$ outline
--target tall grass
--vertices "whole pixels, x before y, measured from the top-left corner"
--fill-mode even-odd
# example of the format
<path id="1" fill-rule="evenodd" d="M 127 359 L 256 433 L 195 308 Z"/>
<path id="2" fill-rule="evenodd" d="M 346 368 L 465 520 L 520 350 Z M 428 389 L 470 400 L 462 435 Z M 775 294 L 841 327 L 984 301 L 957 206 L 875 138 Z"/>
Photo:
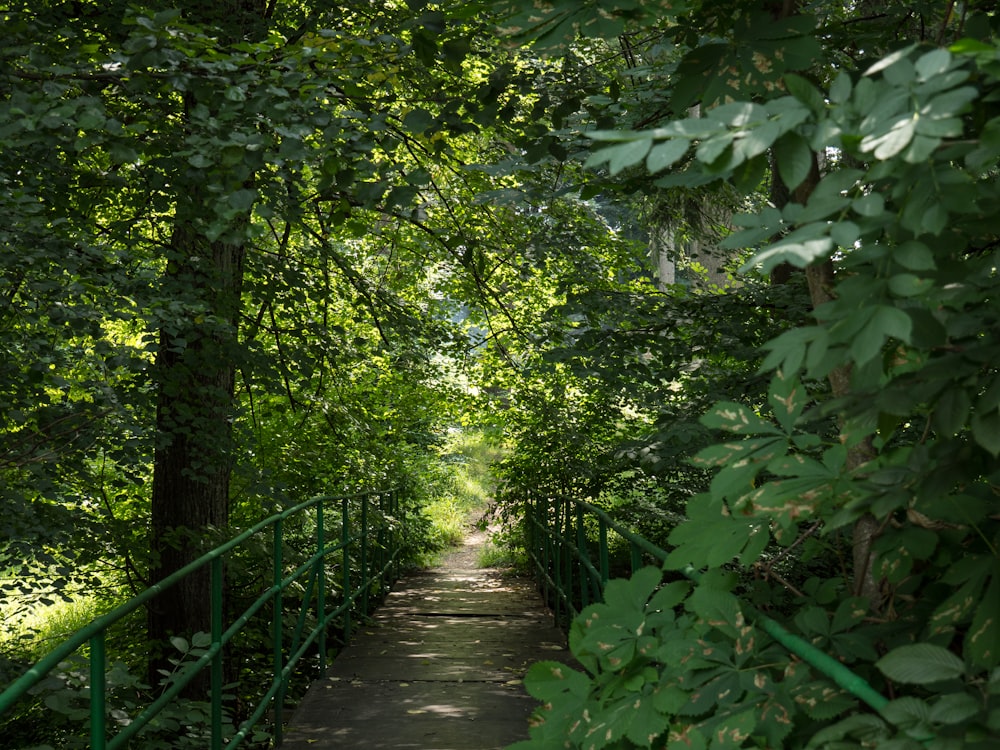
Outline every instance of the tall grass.
<path id="1" fill-rule="evenodd" d="M 431 534 L 435 547 L 444 548 L 460 544 L 471 526 L 480 521 L 488 511 L 495 487 L 495 481 L 490 468 L 503 456 L 503 449 L 484 432 L 459 430 L 451 430 L 441 448 L 434 490 L 424 510 L 431 522 Z"/>
<path id="2" fill-rule="evenodd" d="M 101 613 L 101 604 L 95 597 L 81 595 L 70 601 L 57 600 L 51 604 L 39 604 L 20 617 L 3 619 L 0 623 L 0 654 L 7 660 L 14 660 L 26 663 L 33 663 L 39 660 L 68 637 L 89 623 Z"/>

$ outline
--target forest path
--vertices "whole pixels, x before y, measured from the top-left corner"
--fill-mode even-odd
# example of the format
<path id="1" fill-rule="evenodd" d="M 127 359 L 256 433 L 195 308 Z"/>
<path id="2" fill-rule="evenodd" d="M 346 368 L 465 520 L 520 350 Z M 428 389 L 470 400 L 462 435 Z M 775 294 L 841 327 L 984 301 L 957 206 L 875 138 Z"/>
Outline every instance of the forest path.
<path id="1" fill-rule="evenodd" d="M 283 750 L 334 750 L 408 748 L 423 750 L 497 750 L 528 736 L 528 717 L 538 702 L 528 696 L 521 681 L 527 669 L 535 660 L 570 660 L 563 633 L 553 626 L 551 613 L 544 606 L 532 580 L 510 576 L 509 571 L 477 567 L 478 554 L 488 535 L 482 531 L 470 531 L 461 547 L 446 554 L 436 567 L 410 574 L 399 581 L 368 624 L 359 626 L 351 643 L 311 687 L 296 710 L 282 746 Z"/>

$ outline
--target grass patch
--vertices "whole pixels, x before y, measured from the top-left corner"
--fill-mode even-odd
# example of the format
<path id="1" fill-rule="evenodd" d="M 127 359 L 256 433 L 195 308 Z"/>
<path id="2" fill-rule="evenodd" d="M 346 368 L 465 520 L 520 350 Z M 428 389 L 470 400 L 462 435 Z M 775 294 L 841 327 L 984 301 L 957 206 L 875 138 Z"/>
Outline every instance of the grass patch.
<path id="1" fill-rule="evenodd" d="M 432 547 L 441 550 L 461 544 L 470 526 L 475 524 L 487 511 L 492 500 L 496 482 L 490 468 L 503 456 L 503 451 L 481 431 L 456 430 L 450 431 L 447 439 L 441 447 L 433 491 L 423 511 L 430 520 Z"/>
<path id="2" fill-rule="evenodd" d="M 33 662 L 37 661 L 79 629 L 87 625 L 100 614 L 100 605 L 95 597 L 82 596 L 69 601 L 58 600 L 48 605 L 39 604 L 22 617 L 0 624 L 0 651 L 6 654 L 16 654 L 18 658 Z"/>
<path id="3" fill-rule="evenodd" d="M 481 568 L 510 568 L 520 573 L 527 571 L 528 567 L 526 557 L 522 550 L 516 550 L 504 544 L 497 544 L 489 540 L 483 547 L 477 559 L 477 565 Z"/>

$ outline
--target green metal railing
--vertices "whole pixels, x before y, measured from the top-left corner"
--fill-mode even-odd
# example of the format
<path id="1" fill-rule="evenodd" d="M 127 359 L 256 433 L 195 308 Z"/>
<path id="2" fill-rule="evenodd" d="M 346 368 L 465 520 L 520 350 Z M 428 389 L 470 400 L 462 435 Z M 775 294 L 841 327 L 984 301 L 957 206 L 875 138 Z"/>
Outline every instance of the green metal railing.
<path id="1" fill-rule="evenodd" d="M 313 648 L 318 655 L 319 669 L 325 669 L 327 630 L 337 624 L 345 642 L 350 637 L 353 611 L 366 615 L 371 594 L 384 591 L 399 574 L 404 515 L 397 490 L 384 490 L 345 496 L 319 496 L 270 517 L 213 550 L 77 632 L 0 693 L 0 715 L 7 711 L 68 657 L 89 645 L 90 747 L 94 750 L 122 749 L 179 695 L 198 673 L 209 669 L 210 697 L 211 750 L 233 749 L 242 743 L 270 709 L 276 746 L 281 743 L 285 692 L 297 665 Z M 113 737 L 108 738 L 105 637 L 108 629 L 184 578 L 208 565 L 211 577 L 211 643 L 196 660 L 184 665 L 166 689 Z M 268 670 L 261 664 L 266 686 L 263 696 L 231 737 L 223 736 L 224 648 L 269 603 L 273 647 Z M 269 535 L 273 550 L 270 586 L 226 626 L 223 609 L 224 563 L 243 545 Z M 308 530 L 312 551 L 305 560 L 289 562 L 291 548 L 287 521 L 299 522 L 298 537 Z M 293 583 L 303 580 L 304 593 L 290 632 L 286 632 L 285 592 Z M 338 598 L 328 603 L 328 566 L 339 566 Z M 304 632 L 311 612 L 314 624 L 309 633 Z M 339 517 L 331 524 L 330 512 Z"/>
<path id="2" fill-rule="evenodd" d="M 616 533 L 628 543 L 631 572 L 636 572 L 648 558 L 662 565 L 668 556 L 667 552 L 613 520 L 606 512 L 582 500 L 569 497 L 538 496 L 526 501 L 526 533 L 529 558 L 546 600 L 552 605 L 557 622 L 563 624 L 591 603 L 601 600 L 604 587 L 609 579 L 609 531 Z M 747 618 L 791 652 L 877 711 L 881 710 L 889 701 L 861 677 L 830 656 L 744 603 L 743 608 Z M 679 572 L 697 583 L 700 575 L 693 567 Z M 596 544 L 592 533 L 596 529 Z"/>

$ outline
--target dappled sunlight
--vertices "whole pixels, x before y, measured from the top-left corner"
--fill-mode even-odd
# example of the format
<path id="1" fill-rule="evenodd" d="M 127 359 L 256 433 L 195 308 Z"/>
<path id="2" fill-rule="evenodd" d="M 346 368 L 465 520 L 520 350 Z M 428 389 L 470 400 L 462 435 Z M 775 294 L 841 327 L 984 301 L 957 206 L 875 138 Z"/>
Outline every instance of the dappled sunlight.
<path id="1" fill-rule="evenodd" d="M 369 623 L 360 629 L 355 640 L 337 657 L 325 677 L 313 686 L 293 719 L 284 747 L 288 750 L 359 748 L 500 748 L 525 737 L 533 702 L 524 692 L 522 681 L 529 664 L 539 660 L 567 657 L 563 632 L 555 628 L 531 581 L 501 576 L 496 570 L 475 568 L 475 554 L 451 557 L 448 567 L 419 572 L 401 580 Z M 483 535 L 472 535 L 474 548 L 484 543 Z"/>

